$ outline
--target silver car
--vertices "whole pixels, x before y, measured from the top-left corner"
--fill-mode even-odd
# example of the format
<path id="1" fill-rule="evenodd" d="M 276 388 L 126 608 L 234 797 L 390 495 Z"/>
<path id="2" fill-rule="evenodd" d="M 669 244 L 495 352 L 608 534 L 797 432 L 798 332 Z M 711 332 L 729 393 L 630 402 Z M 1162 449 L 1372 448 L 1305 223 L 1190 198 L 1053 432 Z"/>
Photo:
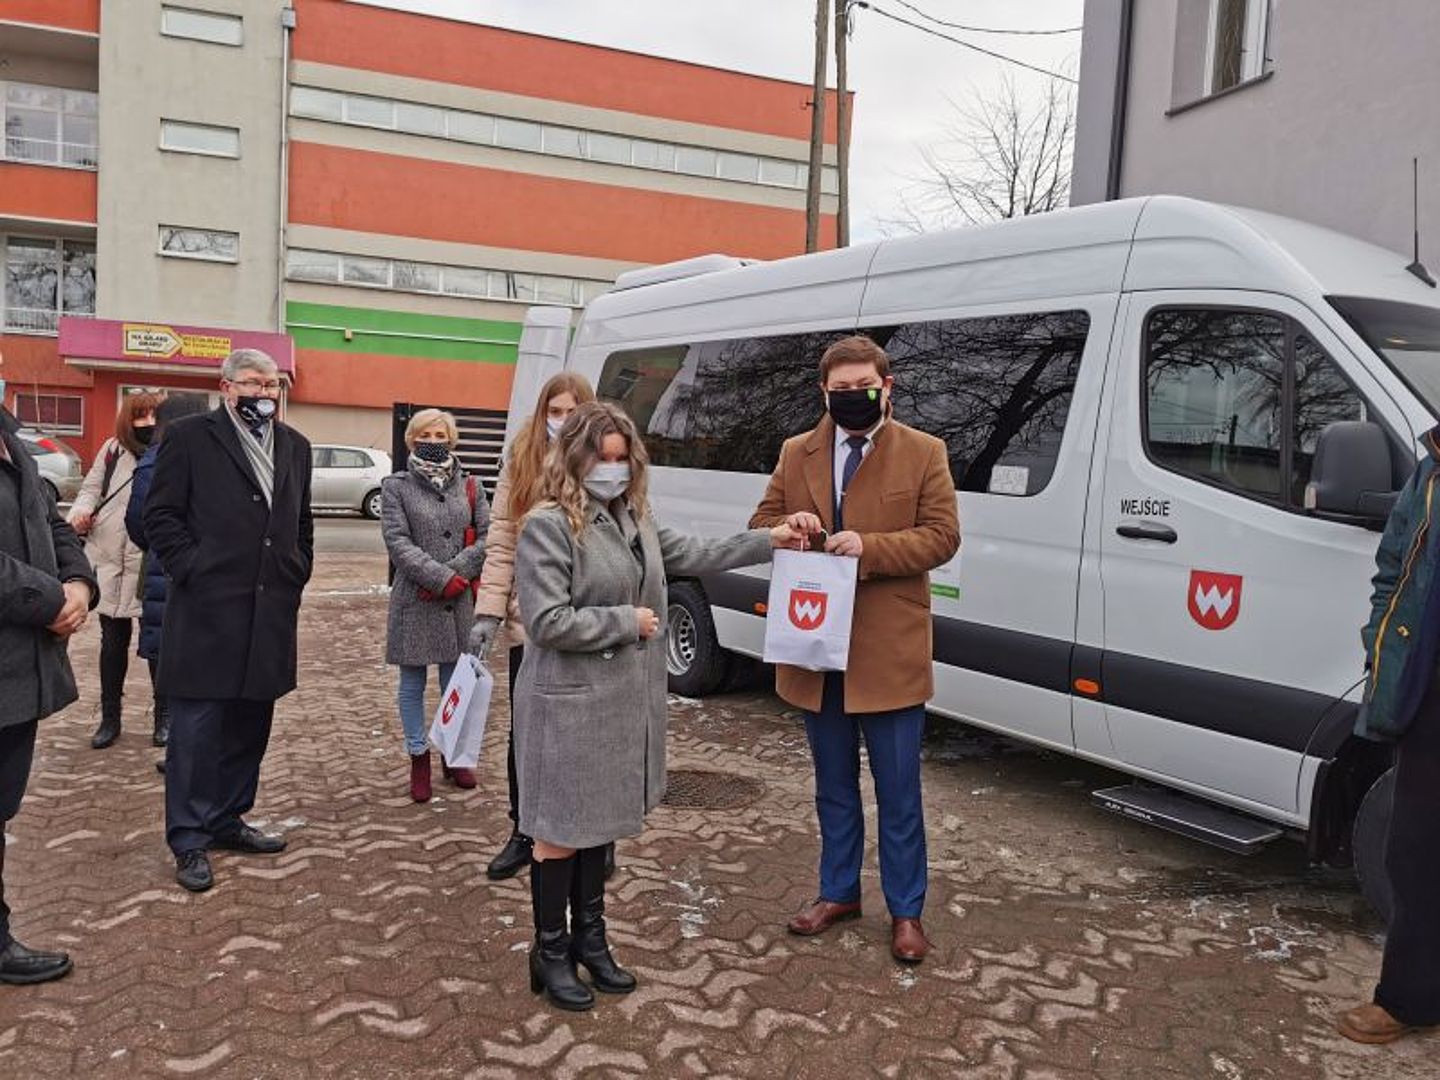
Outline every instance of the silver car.
<path id="1" fill-rule="evenodd" d="M 380 481 L 393 470 L 390 454 L 373 448 L 324 444 L 312 446 L 312 509 L 358 511 L 368 518 L 379 519 L 381 507 Z"/>
<path id="2" fill-rule="evenodd" d="M 33 429 L 21 428 L 17 434 L 22 444 L 35 461 L 41 477 L 49 487 L 57 502 L 72 502 L 79 492 L 84 476 L 80 455 L 71 447 L 54 437 Z"/>

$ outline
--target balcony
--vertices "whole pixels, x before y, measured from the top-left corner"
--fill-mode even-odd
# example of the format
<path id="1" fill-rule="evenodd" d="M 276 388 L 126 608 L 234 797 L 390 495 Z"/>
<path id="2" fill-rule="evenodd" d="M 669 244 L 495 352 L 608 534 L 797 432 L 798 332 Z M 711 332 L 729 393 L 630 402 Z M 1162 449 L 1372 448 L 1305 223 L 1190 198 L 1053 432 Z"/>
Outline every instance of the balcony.
<path id="1" fill-rule="evenodd" d="M 4 111 L 4 139 L 0 143 L 0 160 L 91 169 L 98 168 L 98 95 L 94 92 L 18 82 L 0 82 L 0 95 Z"/>

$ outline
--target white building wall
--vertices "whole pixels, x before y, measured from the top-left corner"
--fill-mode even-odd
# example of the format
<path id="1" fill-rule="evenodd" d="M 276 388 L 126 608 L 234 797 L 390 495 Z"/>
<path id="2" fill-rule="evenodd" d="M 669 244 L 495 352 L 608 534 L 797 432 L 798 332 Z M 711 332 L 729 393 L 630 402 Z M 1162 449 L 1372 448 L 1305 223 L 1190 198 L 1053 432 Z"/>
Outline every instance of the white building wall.
<path id="1" fill-rule="evenodd" d="M 1204 62 L 1191 55 L 1205 44 L 1202 26 L 1209 0 L 1136 0 L 1119 195 L 1176 193 L 1271 211 L 1328 226 L 1408 254 L 1412 229 L 1411 159 L 1421 159 L 1421 236 L 1431 263 L 1440 263 L 1440 124 L 1435 119 L 1440 77 L 1433 50 L 1440 39 L 1440 4 L 1430 0 L 1396 0 L 1382 7 L 1345 0 L 1271 0 L 1267 77 L 1223 95 L 1193 103 L 1195 74 Z M 1074 204 L 1103 199 L 1114 86 L 1114 62 L 1122 0 L 1087 0 Z"/>

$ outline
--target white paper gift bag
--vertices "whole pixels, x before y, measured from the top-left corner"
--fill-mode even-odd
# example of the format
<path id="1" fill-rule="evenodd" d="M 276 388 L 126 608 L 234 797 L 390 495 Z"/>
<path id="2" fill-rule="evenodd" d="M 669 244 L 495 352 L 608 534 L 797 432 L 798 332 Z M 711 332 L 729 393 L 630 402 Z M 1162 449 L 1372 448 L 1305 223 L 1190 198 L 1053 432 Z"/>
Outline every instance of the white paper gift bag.
<path id="1" fill-rule="evenodd" d="M 781 663 L 816 671 L 843 671 L 847 668 L 859 560 L 849 557 L 782 549 L 775 551 L 770 583 L 763 659 L 768 663 Z"/>
<path id="2" fill-rule="evenodd" d="M 480 660 L 471 655 L 462 654 L 457 662 L 452 676 L 443 693 L 429 732 L 429 740 L 450 767 L 473 768 L 477 765 L 494 687 L 494 677 Z"/>

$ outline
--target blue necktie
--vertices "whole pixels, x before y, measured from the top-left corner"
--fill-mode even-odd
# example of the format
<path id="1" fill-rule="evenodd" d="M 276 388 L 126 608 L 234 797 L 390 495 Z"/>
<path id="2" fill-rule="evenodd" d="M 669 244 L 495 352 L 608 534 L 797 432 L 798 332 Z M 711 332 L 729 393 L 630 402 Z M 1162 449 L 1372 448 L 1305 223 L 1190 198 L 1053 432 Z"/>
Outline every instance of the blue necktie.
<path id="1" fill-rule="evenodd" d="M 843 466 L 840 492 L 836 499 L 836 507 L 834 517 L 835 532 L 843 531 L 843 497 L 863 459 L 865 447 L 868 441 L 867 436 L 853 435 L 846 439 L 846 444 L 849 448 L 849 454 Z"/>

